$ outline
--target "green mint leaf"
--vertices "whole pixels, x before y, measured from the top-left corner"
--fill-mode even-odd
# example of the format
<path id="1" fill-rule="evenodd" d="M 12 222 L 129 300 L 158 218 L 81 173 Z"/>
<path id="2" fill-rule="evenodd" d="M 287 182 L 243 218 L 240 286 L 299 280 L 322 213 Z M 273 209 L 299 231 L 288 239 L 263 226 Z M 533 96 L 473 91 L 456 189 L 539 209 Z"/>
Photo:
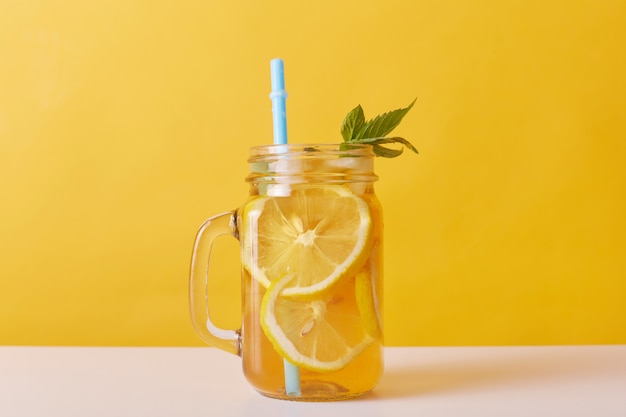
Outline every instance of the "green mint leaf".
<path id="1" fill-rule="evenodd" d="M 371 144 L 374 152 L 378 156 L 390 158 L 396 157 L 402 154 L 405 146 L 414 152 L 418 153 L 417 149 L 406 139 L 399 137 L 386 137 L 391 131 L 397 127 L 404 117 L 413 106 L 416 101 L 416 98 L 409 106 L 388 112 L 378 116 L 371 120 L 366 121 L 362 107 L 359 105 L 349 112 L 342 122 L 341 128 L 341 132 L 344 142 L 341 149 L 347 149 L 350 144 Z M 398 143 L 404 146 L 396 149 L 381 145 Z"/>
<path id="2" fill-rule="evenodd" d="M 375 154 L 382 157 L 391 158 L 396 157 L 402 154 L 403 150 L 403 148 L 397 149 L 393 149 L 381 146 L 382 145 L 373 145 L 373 149 Z"/>
<path id="3" fill-rule="evenodd" d="M 351 137 L 355 139 L 372 138 L 377 138 L 386 136 L 394 129 L 398 126 L 404 117 L 413 106 L 416 100 L 415 100 L 407 107 L 391 111 L 378 116 L 373 119 L 366 122 L 357 132 L 357 133 Z"/>
<path id="4" fill-rule="evenodd" d="M 359 105 L 352 110 L 348 114 L 344 119 L 341 126 L 341 133 L 344 141 L 348 141 L 354 138 L 354 133 L 358 131 L 362 128 L 365 123 L 365 119 L 364 114 L 362 107 Z"/>
<path id="5" fill-rule="evenodd" d="M 373 150 L 377 156 L 385 157 L 389 158 L 396 157 L 402 154 L 404 148 L 396 149 L 385 147 L 381 144 L 388 144 L 399 143 L 408 148 L 413 152 L 418 153 L 417 149 L 407 140 L 403 138 L 399 137 L 390 137 L 388 138 L 385 137 L 381 138 L 374 138 L 358 139 L 352 140 L 348 143 L 369 144 L 373 145 Z"/>

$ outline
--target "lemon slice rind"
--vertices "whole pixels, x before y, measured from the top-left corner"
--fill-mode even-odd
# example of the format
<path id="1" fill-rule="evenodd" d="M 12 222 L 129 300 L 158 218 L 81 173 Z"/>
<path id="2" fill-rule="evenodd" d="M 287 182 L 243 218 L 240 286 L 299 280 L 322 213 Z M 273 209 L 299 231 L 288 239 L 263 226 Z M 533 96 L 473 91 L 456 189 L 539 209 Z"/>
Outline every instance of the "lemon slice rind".
<path id="1" fill-rule="evenodd" d="M 293 275 L 287 275 L 275 281 L 269 287 L 263 298 L 261 306 L 261 324 L 265 334 L 281 357 L 285 358 L 294 365 L 308 369 L 321 372 L 336 371 L 346 366 L 356 357 L 368 348 L 376 339 L 371 336 L 364 330 L 362 340 L 353 346 L 341 346 L 346 353 L 334 360 L 322 360 L 306 355 L 299 351 L 293 342 L 287 335 L 276 319 L 274 307 L 279 297 L 284 297 L 285 288 L 293 278 Z M 286 297 L 293 301 L 292 297 Z"/>

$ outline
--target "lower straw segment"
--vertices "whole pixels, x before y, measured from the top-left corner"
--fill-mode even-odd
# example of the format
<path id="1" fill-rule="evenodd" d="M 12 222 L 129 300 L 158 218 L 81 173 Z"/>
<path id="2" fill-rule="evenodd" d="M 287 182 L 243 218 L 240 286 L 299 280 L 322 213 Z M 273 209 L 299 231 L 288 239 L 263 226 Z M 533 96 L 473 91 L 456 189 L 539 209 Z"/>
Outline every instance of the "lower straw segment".
<path id="1" fill-rule="evenodd" d="M 300 379 L 300 370 L 297 366 L 290 363 L 287 359 L 283 359 L 284 363 L 285 387 L 287 396 L 297 397 L 301 396 Z"/>

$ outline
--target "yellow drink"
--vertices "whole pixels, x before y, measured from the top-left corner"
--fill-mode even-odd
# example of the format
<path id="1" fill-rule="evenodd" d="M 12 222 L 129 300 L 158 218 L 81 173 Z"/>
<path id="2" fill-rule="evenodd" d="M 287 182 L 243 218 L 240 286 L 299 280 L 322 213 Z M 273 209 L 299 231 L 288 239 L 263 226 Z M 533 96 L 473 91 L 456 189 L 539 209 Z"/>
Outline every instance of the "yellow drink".
<path id="1" fill-rule="evenodd" d="M 247 268 L 243 267 L 243 300 L 242 351 L 244 374 L 253 387 L 264 395 L 276 398 L 307 401 L 343 399 L 361 395 L 369 391 L 375 386 L 383 371 L 382 344 L 382 222 L 381 209 L 372 187 L 368 186 L 359 189 L 361 199 L 367 204 L 368 214 L 371 221 L 370 242 L 359 268 L 342 277 L 323 291 L 302 297 L 290 297 L 311 305 L 319 304 L 334 317 L 351 317 L 345 322 L 338 318 L 332 323 L 336 331 L 348 339 L 356 339 L 366 333 L 367 341 L 362 349 L 336 370 L 322 370 L 300 365 L 299 381 L 301 392 L 299 396 L 289 396 L 285 390 L 284 361 L 267 334 L 261 322 L 262 311 L 262 301 L 268 290 L 262 280 L 256 279 Z M 240 236 L 242 240 L 247 236 L 257 236 L 260 232 L 257 220 L 246 218 L 247 206 L 255 206 L 255 196 L 239 211 L 238 222 Z M 315 320 L 305 323 L 292 323 L 288 316 L 283 323 L 284 327 L 298 326 L 302 329 L 298 335 L 306 346 L 307 332 L 319 325 Z M 327 339 L 322 343 L 329 344 L 335 339 Z M 253 250 L 254 256 L 263 256 Z M 243 256 L 252 256 L 244 251 Z M 255 261 L 250 259 L 245 265 Z M 357 280 L 368 281 L 361 284 Z M 364 291 L 357 286 L 369 289 Z M 294 198 L 287 196 L 275 198 Z M 339 337 L 341 345 L 344 338 Z"/>

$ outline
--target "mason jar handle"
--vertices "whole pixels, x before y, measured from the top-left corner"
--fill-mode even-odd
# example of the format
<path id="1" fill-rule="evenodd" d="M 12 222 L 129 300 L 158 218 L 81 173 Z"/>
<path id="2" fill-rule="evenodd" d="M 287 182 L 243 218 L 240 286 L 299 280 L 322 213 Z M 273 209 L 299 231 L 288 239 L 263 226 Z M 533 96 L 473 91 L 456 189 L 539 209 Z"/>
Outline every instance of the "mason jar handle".
<path id="1" fill-rule="evenodd" d="M 241 354 L 241 331 L 224 329 L 218 327 L 211 321 L 208 302 L 208 281 L 211 251 L 216 238 L 223 235 L 229 235 L 237 238 L 236 211 L 229 211 L 209 218 L 202 224 L 197 233 L 194 245 L 192 256 L 189 289 L 191 319 L 195 330 L 198 335 L 205 343 L 237 355 Z"/>

